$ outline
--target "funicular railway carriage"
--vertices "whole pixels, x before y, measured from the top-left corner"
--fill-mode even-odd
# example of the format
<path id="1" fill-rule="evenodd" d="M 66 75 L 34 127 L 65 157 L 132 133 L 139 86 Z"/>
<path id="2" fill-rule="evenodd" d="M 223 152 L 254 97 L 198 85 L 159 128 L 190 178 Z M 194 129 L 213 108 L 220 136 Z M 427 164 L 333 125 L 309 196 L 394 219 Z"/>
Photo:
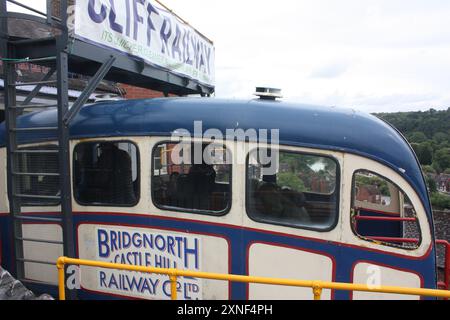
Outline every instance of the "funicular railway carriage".
<path id="1" fill-rule="evenodd" d="M 70 144 L 74 243 L 77 256 L 84 259 L 235 274 L 429 288 L 436 288 L 436 268 L 432 213 L 424 179 L 414 153 L 403 137 L 392 127 L 374 117 L 350 110 L 342 110 L 258 99 L 249 101 L 185 98 L 166 98 L 147 100 L 104 102 L 83 107 L 70 126 Z M 102 269 L 81 267 L 79 298 L 135 298 L 170 299 L 168 277 Z M 182 278 L 177 283 L 180 299 L 312 299 L 310 289 Z M 49 198 L 59 193 L 57 177 L 23 176 L 20 193 L 49 196 L 48 200 L 28 199 L 26 213 L 37 217 L 52 217 L 60 211 L 59 203 Z M 1 263 L 7 268 L 13 269 L 14 258 L 5 173 L 3 169 L 0 180 Z M 55 155 L 36 152 L 19 154 L 21 170 L 46 173 L 57 172 Z M 57 283 L 55 266 L 25 262 L 25 275 L 41 291 L 52 292 L 52 288 L 38 283 Z M 23 237 L 62 241 L 59 223 L 36 222 L 23 224 Z M 24 241 L 24 255 L 29 259 L 54 261 L 63 253 L 61 244 L 43 244 Z M 418 297 L 386 294 L 323 290 L 323 299 L 409 299 Z M 229 130 L 254 131 L 279 129 L 279 145 L 226 136 Z M 55 143 L 56 137 L 49 133 L 21 133 L 18 137 L 22 150 L 39 150 Z M 42 111 L 18 117 L 18 127 L 48 127 L 56 123 L 56 112 Z M 176 160 L 170 155 L 182 145 L 181 159 L 199 148 L 202 152 L 212 145 L 215 160 L 211 163 L 202 159 L 194 164 Z M 261 162 L 260 151 L 279 154 L 274 171 L 268 173 L 266 163 Z M 0 128 L 0 166 L 6 168 L 5 129 Z M 192 134 L 178 141 L 172 137 L 182 129 Z M 238 153 L 242 156 L 242 161 L 221 161 Z M 218 140 L 204 133 L 209 129 L 224 137 Z"/>

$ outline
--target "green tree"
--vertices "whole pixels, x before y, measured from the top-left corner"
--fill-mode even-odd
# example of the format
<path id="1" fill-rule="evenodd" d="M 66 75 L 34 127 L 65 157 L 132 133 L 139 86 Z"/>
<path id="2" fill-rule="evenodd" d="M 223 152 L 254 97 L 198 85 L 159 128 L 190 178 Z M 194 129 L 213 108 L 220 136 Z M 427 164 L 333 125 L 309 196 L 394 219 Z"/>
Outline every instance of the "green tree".
<path id="1" fill-rule="evenodd" d="M 445 148 L 450 148 L 450 107 L 446 110 L 442 110 L 438 111 L 433 109 L 425 112 L 409 112 L 387 113 L 374 114 L 377 116 L 390 123 L 401 131 L 408 139 L 412 143 L 420 144 L 426 142 L 432 146 L 433 150 L 433 154 L 438 151 Z"/>
<path id="2" fill-rule="evenodd" d="M 434 169 L 436 173 L 440 174 L 443 170 L 439 163 L 436 161 L 435 160 L 432 164 L 432 166 Z"/>
<path id="3" fill-rule="evenodd" d="M 305 185 L 301 179 L 293 173 L 291 172 L 282 172 L 284 173 L 279 173 L 277 179 L 277 184 L 284 187 L 289 187 L 296 191 L 302 191 L 302 192 L 306 191 Z"/>
<path id="4" fill-rule="evenodd" d="M 437 191 L 437 185 L 435 180 L 431 177 L 427 176 L 426 179 L 427 184 L 430 194 L 436 193 Z"/>
<path id="5" fill-rule="evenodd" d="M 433 135 L 433 140 L 437 142 L 439 144 L 444 143 L 442 142 L 447 142 L 449 139 L 448 135 L 446 133 L 442 132 L 437 132 L 437 133 Z"/>
<path id="6" fill-rule="evenodd" d="M 446 209 L 450 209 L 450 196 L 436 192 L 436 193 L 431 194 L 430 198 L 432 205 L 434 209 L 440 209 L 444 210 Z"/>
<path id="7" fill-rule="evenodd" d="M 435 154 L 435 160 L 439 165 L 441 169 L 441 172 L 447 169 L 448 168 L 450 168 L 450 148 L 439 149 Z"/>
<path id="8" fill-rule="evenodd" d="M 424 173 L 427 173 L 436 174 L 436 170 L 430 165 L 424 165 L 426 166 L 422 166 L 422 169 Z"/>
<path id="9" fill-rule="evenodd" d="M 408 135 L 408 140 L 412 143 L 421 143 L 426 141 L 427 140 L 427 136 L 422 132 L 412 132 L 412 133 Z"/>
<path id="10" fill-rule="evenodd" d="M 419 143 L 413 143 L 411 144 L 418 158 L 420 163 L 423 165 L 431 165 L 433 160 L 433 149 L 430 143 L 426 142 L 418 144 Z"/>

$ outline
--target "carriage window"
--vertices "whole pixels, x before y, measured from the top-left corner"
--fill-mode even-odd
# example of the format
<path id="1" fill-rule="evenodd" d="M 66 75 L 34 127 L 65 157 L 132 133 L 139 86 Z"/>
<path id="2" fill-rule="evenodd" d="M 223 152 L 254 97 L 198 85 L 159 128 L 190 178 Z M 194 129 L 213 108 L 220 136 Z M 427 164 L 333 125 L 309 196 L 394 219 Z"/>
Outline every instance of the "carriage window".
<path id="1" fill-rule="evenodd" d="M 57 146 L 52 145 L 50 146 L 44 146 L 29 148 L 22 148 L 19 150 L 28 150 L 33 152 L 27 153 L 21 153 L 14 155 L 18 158 L 15 165 L 14 171 L 18 173 L 27 173 L 22 175 L 17 176 L 18 182 L 16 186 L 16 192 L 20 194 L 34 196 L 43 196 L 43 198 L 24 198 L 21 205 L 38 206 L 55 206 L 61 202 L 57 199 L 47 199 L 44 197 L 59 197 L 60 195 L 58 153 L 51 153 L 49 152 L 41 153 L 36 150 L 57 150 Z"/>
<path id="2" fill-rule="evenodd" d="M 231 204 L 231 165 L 227 164 L 230 154 L 224 145 L 220 144 L 184 143 L 161 143 L 153 149 L 153 157 L 152 195 L 155 205 L 163 209 L 185 211 L 217 215 L 225 213 Z M 210 155 L 205 158 L 206 154 Z M 195 155 L 197 150 L 197 158 Z"/>
<path id="3" fill-rule="evenodd" d="M 247 176 L 247 211 L 250 218 L 260 222 L 325 231 L 330 229 L 336 224 L 338 213 L 338 166 L 335 160 L 327 157 L 280 151 L 273 151 L 266 149 L 257 149 L 250 153 L 248 161 Z"/>
<path id="4" fill-rule="evenodd" d="M 418 247 L 420 242 L 420 230 L 416 212 L 411 202 L 404 192 L 387 179 L 369 171 L 361 170 L 355 173 L 353 180 L 353 196 L 352 221 L 352 228 L 357 235 L 366 240 L 389 246 L 393 246 L 408 249 L 414 249 Z"/>
<path id="5" fill-rule="evenodd" d="M 129 142 L 96 142 L 82 143 L 77 145 L 74 152 L 74 192 L 76 200 L 81 204 L 86 205 L 121 206 L 133 206 L 139 201 L 139 181 L 138 158 L 138 151 L 136 146 Z"/>

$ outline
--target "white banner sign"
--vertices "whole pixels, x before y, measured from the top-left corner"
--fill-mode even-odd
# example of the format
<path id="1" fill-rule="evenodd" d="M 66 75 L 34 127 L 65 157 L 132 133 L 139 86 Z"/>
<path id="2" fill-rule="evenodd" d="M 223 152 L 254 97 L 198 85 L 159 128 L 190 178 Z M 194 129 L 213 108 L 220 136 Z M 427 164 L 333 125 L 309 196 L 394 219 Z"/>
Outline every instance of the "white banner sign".
<path id="1" fill-rule="evenodd" d="M 214 45 L 191 27 L 185 24 L 172 14 L 151 0 L 77 0 L 75 10 L 75 34 L 79 39 L 111 48 L 141 59 L 150 64 L 155 65 L 179 75 L 186 76 L 207 85 L 214 85 L 215 77 L 215 50 Z"/>

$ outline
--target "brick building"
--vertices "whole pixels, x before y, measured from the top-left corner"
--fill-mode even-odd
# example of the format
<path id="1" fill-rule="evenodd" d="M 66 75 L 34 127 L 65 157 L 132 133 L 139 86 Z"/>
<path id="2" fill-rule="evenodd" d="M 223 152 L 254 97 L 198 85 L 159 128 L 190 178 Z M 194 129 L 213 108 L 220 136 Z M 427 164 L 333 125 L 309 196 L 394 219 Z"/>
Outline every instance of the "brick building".
<path id="1" fill-rule="evenodd" d="M 382 195 L 380 191 L 377 187 L 370 185 L 364 185 L 357 187 L 357 189 L 356 200 L 364 202 L 364 201 L 367 202 L 377 204 L 381 204 L 382 202 Z"/>
<path id="2" fill-rule="evenodd" d="M 437 185 L 438 190 L 441 192 L 450 193 L 450 174 L 442 174 L 438 176 L 437 176 L 435 180 Z"/>
<path id="3" fill-rule="evenodd" d="M 138 99 L 153 98 L 162 97 L 165 95 L 161 92 L 143 88 L 118 83 L 117 86 L 121 91 L 121 94 L 123 98 L 128 99 Z"/>

